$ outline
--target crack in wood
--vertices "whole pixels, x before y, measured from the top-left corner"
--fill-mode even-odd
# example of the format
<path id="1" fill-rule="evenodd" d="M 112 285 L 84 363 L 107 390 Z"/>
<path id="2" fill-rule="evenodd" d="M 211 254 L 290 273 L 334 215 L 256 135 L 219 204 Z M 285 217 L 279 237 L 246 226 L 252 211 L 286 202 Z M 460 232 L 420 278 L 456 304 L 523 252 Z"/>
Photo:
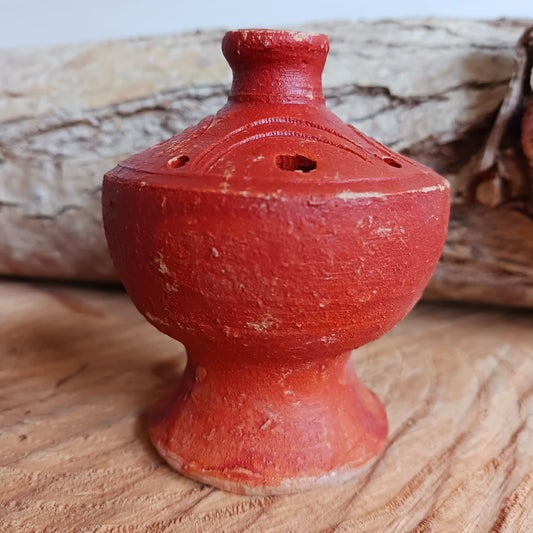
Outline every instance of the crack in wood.
<path id="1" fill-rule="evenodd" d="M 80 374 L 89 366 L 89 362 L 84 362 L 86 363 L 81 364 L 78 368 L 71 373 L 61 378 L 56 382 L 55 387 L 58 388 L 60 387 L 74 378 Z"/>

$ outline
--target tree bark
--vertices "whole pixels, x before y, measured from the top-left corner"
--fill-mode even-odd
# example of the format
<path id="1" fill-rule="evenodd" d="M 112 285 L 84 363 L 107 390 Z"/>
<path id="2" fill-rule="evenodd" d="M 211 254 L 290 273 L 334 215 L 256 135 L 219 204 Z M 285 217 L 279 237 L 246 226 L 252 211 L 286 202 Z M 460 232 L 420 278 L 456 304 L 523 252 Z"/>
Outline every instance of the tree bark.
<path id="1" fill-rule="evenodd" d="M 329 108 L 344 120 L 397 150 L 434 168 L 452 182 L 453 202 L 449 236 L 439 265 L 425 295 L 430 297 L 533 306 L 533 222 L 531 218 L 531 173 L 516 124 L 529 100 L 531 64 L 530 41 L 522 37 L 516 62 L 515 47 L 529 22 L 522 20 L 481 21 L 420 19 L 371 22 L 317 24 L 307 28 L 328 33 L 332 42 L 324 77 L 324 88 Z M 100 187 L 103 173 L 127 156 L 163 140 L 212 113 L 224 104 L 231 75 L 219 49 L 222 30 L 36 50 L 0 51 L 1 92 L 0 121 L 0 274 L 9 275 L 103 281 L 116 279 L 105 245 L 100 213 Z"/>

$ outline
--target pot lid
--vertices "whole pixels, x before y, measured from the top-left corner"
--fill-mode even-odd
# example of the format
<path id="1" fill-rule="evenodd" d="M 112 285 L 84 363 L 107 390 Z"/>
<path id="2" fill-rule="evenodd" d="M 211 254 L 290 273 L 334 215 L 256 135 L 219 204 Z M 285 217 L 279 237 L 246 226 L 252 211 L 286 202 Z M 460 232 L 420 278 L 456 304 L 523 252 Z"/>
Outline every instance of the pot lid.
<path id="1" fill-rule="evenodd" d="M 216 114 L 166 141 L 127 159 L 110 172 L 110 176 L 142 181 L 148 185 L 168 187 L 190 187 L 243 195 L 299 193 L 332 194 L 345 199 L 419 191 L 448 191 L 446 180 L 425 166 L 397 154 L 342 121 L 326 108 L 322 90 L 321 76 L 329 48 L 327 35 L 273 30 L 239 30 L 226 33 L 222 43 L 222 50 L 233 71 L 233 81 L 227 104 Z"/>

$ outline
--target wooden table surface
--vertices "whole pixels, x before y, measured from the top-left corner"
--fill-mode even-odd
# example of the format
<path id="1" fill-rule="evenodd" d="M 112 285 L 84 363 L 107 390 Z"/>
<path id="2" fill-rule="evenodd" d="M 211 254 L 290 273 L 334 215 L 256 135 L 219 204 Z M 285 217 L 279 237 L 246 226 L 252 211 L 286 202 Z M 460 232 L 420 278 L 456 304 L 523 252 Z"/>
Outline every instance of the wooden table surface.
<path id="1" fill-rule="evenodd" d="M 533 314 L 529 312 L 421 303 L 401 324 L 377 342 L 354 352 L 354 363 L 362 380 L 377 392 L 388 408 L 391 438 L 385 455 L 366 476 L 340 486 L 296 495 L 271 497 L 245 497 L 226 493 L 187 479 L 169 469 L 151 448 L 145 425 L 145 411 L 183 370 L 186 356 L 180 344 L 164 336 L 143 320 L 123 293 L 110 290 L 64 287 L 59 285 L 1 281 L 0 287 L 0 528 L 2 532 L 58 531 L 133 532 L 137 531 L 232 532 L 475 532 L 533 532 Z"/>

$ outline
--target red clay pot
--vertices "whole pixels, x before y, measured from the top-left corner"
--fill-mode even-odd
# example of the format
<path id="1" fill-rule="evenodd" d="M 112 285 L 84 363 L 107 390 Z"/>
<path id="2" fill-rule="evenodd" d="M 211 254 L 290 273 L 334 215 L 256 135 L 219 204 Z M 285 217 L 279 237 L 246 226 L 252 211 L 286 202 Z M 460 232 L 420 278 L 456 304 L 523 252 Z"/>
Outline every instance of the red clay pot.
<path id="1" fill-rule="evenodd" d="M 370 464 L 385 448 L 388 425 L 385 412 L 378 398 L 357 379 L 350 361 L 350 351 L 382 335 L 404 317 L 419 298 L 438 260 L 444 242 L 449 210 L 448 182 L 431 170 L 393 152 L 339 120 L 325 106 L 320 79 L 329 46 L 327 36 L 268 30 L 245 30 L 227 33 L 222 49 L 233 70 L 234 79 L 227 105 L 216 114 L 170 139 L 124 161 L 104 177 L 103 216 L 111 257 L 131 298 L 140 311 L 155 327 L 186 344 L 188 365 L 174 392 L 153 412 L 149 433 L 158 452 L 176 469 L 189 477 L 238 493 L 270 494 L 297 491 L 348 479 Z"/>

